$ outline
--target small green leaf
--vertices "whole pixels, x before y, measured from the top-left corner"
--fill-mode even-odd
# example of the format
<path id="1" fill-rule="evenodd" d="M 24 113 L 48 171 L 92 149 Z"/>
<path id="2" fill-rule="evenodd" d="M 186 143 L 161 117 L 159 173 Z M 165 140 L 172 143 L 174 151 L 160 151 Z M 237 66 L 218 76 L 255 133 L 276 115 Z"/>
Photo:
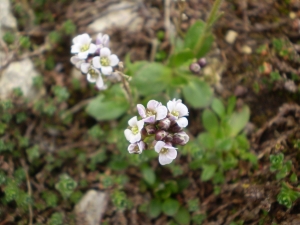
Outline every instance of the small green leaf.
<path id="1" fill-rule="evenodd" d="M 169 60 L 168 66 L 172 68 L 176 67 L 180 67 L 182 65 L 186 63 L 191 59 L 194 57 L 192 51 L 188 49 L 187 49 L 180 52 L 173 54 L 170 58 L 170 62 Z"/>
<path id="2" fill-rule="evenodd" d="M 128 100 L 125 97 L 123 91 L 119 85 L 114 85 L 113 87 L 105 92 L 104 95 L 102 94 L 94 98 L 88 105 L 86 109 L 87 113 L 93 117 L 97 120 L 111 120 L 115 119 L 119 117 L 126 112 L 129 106 Z"/>
<path id="3" fill-rule="evenodd" d="M 146 96 L 152 94 L 157 94 L 166 89 L 172 78 L 171 75 L 172 72 L 170 68 L 167 67 L 160 63 L 148 63 L 139 70 L 137 72 L 133 77 L 132 82 L 131 82 L 137 89 L 140 94 Z"/>
<path id="4" fill-rule="evenodd" d="M 149 205 L 148 213 L 150 217 L 150 218 L 154 218 L 158 217 L 162 210 L 161 207 L 161 201 L 158 199 L 152 199 Z"/>
<path id="5" fill-rule="evenodd" d="M 181 225 L 186 225 L 190 224 L 190 215 L 188 211 L 188 210 L 183 207 L 181 207 L 178 211 L 174 217 L 175 220 Z"/>
<path id="6" fill-rule="evenodd" d="M 184 44 L 185 48 L 187 48 L 193 50 L 194 50 L 196 46 L 198 41 L 202 35 L 206 35 L 204 42 L 201 48 L 196 54 L 195 57 L 199 58 L 205 55 L 210 49 L 214 40 L 213 36 L 211 33 L 205 34 L 204 32 L 205 22 L 198 20 L 200 21 L 196 21 L 189 29 L 186 35 Z"/>
<path id="7" fill-rule="evenodd" d="M 212 149 L 215 145 L 215 139 L 210 133 L 206 132 L 201 132 L 203 133 L 200 133 L 197 139 L 198 139 L 200 145 L 207 149 Z"/>
<path id="8" fill-rule="evenodd" d="M 201 108 L 207 106 L 211 101 L 213 94 L 213 92 L 209 85 L 205 82 L 198 79 L 190 79 L 188 85 L 184 86 L 183 91 L 183 95 L 185 99 L 192 107 L 197 108 Z"/>
<path id="9" fill-rule="evenodd" d="M 146 167 L 142 168 L 142 174 L 143 178 L 149 185 L 153 185 L 155 183 L 156 177 L 154 172 L 153 169 L 152 169 L 149 167 Z"/>
<path id="10" fill-rule="evenodd" d="M 228 100 L 227 109 L 227 113 L 228 115 L 232 114 L 233 111 L 235 107 L 236 101 L 236 100 L 235 96 L 231 96 Z"/>
<path id="11" fill-rule="evenodd" d="M 216 171 L 217 167 L 216 165 L 211 164 L 209 165 L 208 163 L 207 165 L 203 165 L 203 170 L 201 176 L 201 180 L 203 181 L 207 181 L 213 177 Z"/>
<path id="12" fill-rule="evenodd" d="M 212 134 L 216 134 L 219 128 L 219 123 L 217 118 L 215 114 L 215 113 L 208 109 L 205 109 L 203 113 L 202 114 L 202 122 L 205 129 Z"/>
<path id="13" fill-rule="evenodd" d="M 211 106 L 214 112 L 221 118 L 223 118 L 225 115 L 225 108 L 221 100 L 220 100 L 216 98 L 214 98 L 212 102 Z"/>
<path id="14" fill-rule="evenodd" d="M 232 114 L 229 120 L 229 124 L 231 127 L 230 136 L 234 137 L 235 136 L 243 129 L 248 122 L 250 117 L 250 111 L 248 106 L 244 106 L 240 112 L 236 112 Z"/>
<path id="15" fill-rule="evenodd" d="M 162 210 L 166 215 L 171 216 L 175 215 L 177 212 L 180 206 L 179 202 L 177 200 L 173 199 L 168 199 L 164 201 L 162 205 Z"/>

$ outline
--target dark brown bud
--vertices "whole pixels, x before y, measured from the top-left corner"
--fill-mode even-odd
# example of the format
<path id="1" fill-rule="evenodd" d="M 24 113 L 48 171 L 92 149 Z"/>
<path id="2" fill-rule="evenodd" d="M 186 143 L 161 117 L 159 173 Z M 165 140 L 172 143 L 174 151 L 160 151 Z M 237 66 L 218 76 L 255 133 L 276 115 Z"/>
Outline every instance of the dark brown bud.
<path id="1" fill-rule="evenodd" d="M 164 119 L 159 121 L 158 126 L 159 128 L 164 130 L 168 130 L 171 124 L 171 121 L 167 118 Z"/>
<path id="2" fill-rule="evenodd" d="M 160 131 L 156 132 L 155 139 L 156 141 L 160 141 L 164 139 L 168 134 L 167 132 L 163 130 L 158 130 Z"/>
<path id="3" fill-rule="evenodd" d="M 173 144 L 178 145 L 185 145 L 189 140 L 189 136 L 183 131 L 178 133 L 177 133 L 173 135 Z"/>
<path id="4" fill-rule="evenodd" d="M 179 124 L 175 123 L 176 124 L 172 125 L 168 131 L 169 131 L 173 133 L 177 133 L 183 130 L 183 128 L 177 125 Z"/>
<path id="5" fill-rule="evenodd" d="M 156 129 L 155 125 L 151 124 L 150 124 L 146 126 L 145 127 L 146 131 L 148 135 L 151 135 L 156 133 Z"/>
<path id="6" fill-rule="evenodd" d="M 201 68 L 199 64 L 197 63 L 192 63 L 189 68 L 192 73 L 197 74 L 200 72 Z"/>
<path id="7" fill-rule="evenodd" d="M 202 68 L 206 66 L 207 64 L 207 62 L 205 58 L 200 58 L 198 61 L 198 65 Z"/>
<path id="8" fill-rule="evenodd" d="M 173 139 L 173 135 L 171 134 L 167 134 L 166 137 L 161 141 L 167 142 L 171 142 L 172 144 Z"/>

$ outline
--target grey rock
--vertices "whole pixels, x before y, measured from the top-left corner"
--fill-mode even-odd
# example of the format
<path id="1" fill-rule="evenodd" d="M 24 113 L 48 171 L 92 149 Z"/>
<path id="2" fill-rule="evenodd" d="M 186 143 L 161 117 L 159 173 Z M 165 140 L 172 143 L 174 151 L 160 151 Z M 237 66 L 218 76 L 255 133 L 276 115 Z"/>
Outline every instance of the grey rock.
<path id="1" fill-rule="evenodd" d="M 37 72 L 34 68 L 34 66 L 31 60 L 29 59 L 23 59 L 25 60 L 10 63 L 8 67 L 0 74 L 0 99 L 2 99 L 7 98 L 10 93 L 14 88 L 18 88 L 18 87 L 22 90 L 24 97 L 28 98 L 29 100 L 33 100 L 37 97 L 37 93 L 35 89 L 33 87 L 33 78 L 39 75 L 38 74 Z"/>
<path id="2" fill-rule="evenodd" d="M 76 222 L 77 225 L 99 225 L 102 217 L 105 211 L 108 201 L 108 197 L 106 193 L 98 191 L 93 190 L 89 190 L 82 198 L 79 203 L 75 206 Z"/>
<path id="3" fill-rule="evenodd" d="M 12 14 L 10 10 L 11 9 L 10 2 L 9 0 L 1 0 L 0 3 L 0 34 L 4 34 L 2 33 L 6 30 L 16 30 L 17 28 L 17 24 L 16 19 Z"/>

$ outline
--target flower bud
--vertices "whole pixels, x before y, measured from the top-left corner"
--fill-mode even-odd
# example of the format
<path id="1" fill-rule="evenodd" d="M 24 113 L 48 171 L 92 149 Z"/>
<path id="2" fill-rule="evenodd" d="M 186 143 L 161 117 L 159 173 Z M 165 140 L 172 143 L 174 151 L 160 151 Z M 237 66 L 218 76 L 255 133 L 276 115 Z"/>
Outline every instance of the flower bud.
<path id="1" fill-rule="evenodd" d="M 150 124 L 146 126 L 145 127 L 146 131 L 148 135 L 155 134 L 156 133 L 156 129 L 155 125 L 151 124 Z"/>
<path id="2" fill-rule="evenodd" d="M 173 135 L 171 134 L 167 134 L 165 138 L 163 138 L 163 141 L 166 142 L 171 142 L 172 144 L 173 139 Z"/>
<path id="3" fill-rule="evenodd" d="M 206 66 L 207 64 L 207 62 L 205 58 L 200 58 L 198 61 L 198 65 L 202 68 Z"/>
<path id="4" fill-rule="evenodd" d="M 168 131 L 172 132 L 173 133 L 177 133 L 183 130 L 182 126 L 181 128 L 176 122 L 174 125 L 172 125 Z"/>
<path id="5" fill-rule="evenodd" d="M 192 73 L 197 74 L 200 72 L 201 68 L 199 64 L 197 63 L 192 63 L 189 68 Z"/>
<path id="6" fill-rule="evenodd" d="M 189 140 L 189 136 L 183 131 L 178 133 L 177 133 L 173 135 L 173 144 L 180 145 L 185 145 Z"/>
<path id="7" fill-rule="evenodd" d="M 160 141 L 164 139 L 168 134 L 167 132 L 163 130 L 159 130 L 157 133 L 156 131 L 155 140 Z"/>
<path id="8" fill-rule="evenodd" d="M 168 130 L 171 124 L 171 121 L 167 118 L 164 119 L 159 121 L 158 126 L 159 128 L 164 130 Z"/>

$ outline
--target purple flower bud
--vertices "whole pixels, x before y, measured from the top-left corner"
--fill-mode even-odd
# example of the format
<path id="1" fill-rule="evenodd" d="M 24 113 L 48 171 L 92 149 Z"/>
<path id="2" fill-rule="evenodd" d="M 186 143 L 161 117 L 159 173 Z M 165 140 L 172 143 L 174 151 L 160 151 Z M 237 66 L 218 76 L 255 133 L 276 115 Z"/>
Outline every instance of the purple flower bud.
<path id="1" fill-rule="evenodd" d="M 181 132 L 174 134 L 173 139 L 173 144 L 180 145 L 184 145 L 189 141 L 189 137 L 186 133 L 182 131 L 183 132 Z"/>
<path id="2" fill-rule="evenodd" d="M 162 130 L 161 130 L 157 132 L 156 131 L 155 140 L 160 141 L 164 139 L 168 134 L 166 131 Z"/>
<path id="3" fill-rule="evenodd" d="M 198 61 L 199 66 L 202 68 L 206 66 L 207 64 L 207 62 L 205 58 L 200 58 Z"/>
<path id="4" fill-rule="evenodd" d="M 167 134 L 167 135 L 163 140 L 164 142 L 168 142 L 172 143 L 173 139 L 173 135 L 171 134 Z"/>
<path id="5" fill-rule="evenodd" d="M 148 135 L 155 134 L 156 133 L 156 129 L 155 125 L 151 124 L 150 124 L 146 126 L 145 127 L 146 131 Z"/>
<path id="6" fill-rule="evenodd" d="M 192 63 L 189 68 L 192 73 L 197 74 L 200 72 L 201 68 L 199 64 L 197 63 Z"/>
<path id="7" fill-rule="evenodd" d="M 158 126 L 159 128 L 164 130 L 168 130 L 171 124 L 171 121 L 167 118 L 164 119 L 159 121 Z"/>
<path id="8" fill-rule="evenodd" d="M 177 133 L 183 130 L 182 126 L 181 128 L 176 122 L 174 125 L 172 125 L 168 131 L 172 132 L 173 133 Z"/>

